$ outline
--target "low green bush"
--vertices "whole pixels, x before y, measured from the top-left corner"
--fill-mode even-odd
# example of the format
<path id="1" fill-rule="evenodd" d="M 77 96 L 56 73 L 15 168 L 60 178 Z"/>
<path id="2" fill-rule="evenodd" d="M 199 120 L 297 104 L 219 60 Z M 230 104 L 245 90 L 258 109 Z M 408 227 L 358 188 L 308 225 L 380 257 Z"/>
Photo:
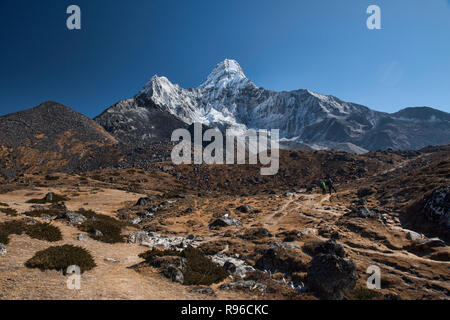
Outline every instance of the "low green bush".
<path id="1" fill-rule="evenodd" d="M 55 270 L 63 272 L 65 274 L 69 266 L 75 265 L 79 267 L 82 273 L 96 267 L 95 261 L 89 251 L 81 247 L 70 245 L 65 245 L 59 246 L 50 247 L 44 250 L 36 252 L 36 254 L 24 264 L 30 268 L 38 268 L 42 270 Z"/>
<path id="2" fill-rule="evenodd" d="M 1 223 L 0 224 L 0 243 L 7 244 L 9 243 L 9 236 L 13 234 L 20 235 L 26 231 L 27 225 L 27 224 L 22 221 L 14 220 L 12 221 L 8 221 Z"/>
<path id="3" fill-rule="evenodd" d="M 50 242 L 54 242 L 62 240 L 62 235 L 60 229 L 57 227 L 47 223 L 38 223 L 31 225 L 27 226 L 26 230 L 26 234 L 35 239 L 48 241 Z"/>
<path id="4" fill-rule="evenodd" d="M 69 199 L 63 196 L 58 194 L 54 194 L 53 197 L 52 201 L 48 201 L 45 197 L 40 199 L 31 199 L 27 201 L 26 202 L 26 203 L 41 204 L 52 203 L 56 203 L 69 200 Z"/>
<path id="5" fill-rule="evenodd" d="M 124 242 L 124 238 L 121 233 L 122 233 L 122 228 L 126 226 L 127 224 L 112 217 L 100 214 L 98 214 L 91 210 L 81 209 L 77 211 L 88 219 L 77 228 L 82 231 L 90 233 L 93 239 L 111 244 L 116 243 Z M 97 229 L 99 231 L 104 235 L 100 236 L 95 234 Z"/>
<path id="6" fill-rule="evenodd" d="M 24 233 L 35 239 L 48 241 L 53 242 L 62 240 L 62 235 L 59 228 L 46 223 L 28 224 L 22 221 L 18 220 L 13 220 L 0 223 L 0 243 L 7 244 L 9 243 L 9 236 L 13 234 L 20 235 Z"/>
<path id="7" fill-rule="evenodd" d="M 45 180 L 50 181 L 55 181 L 59 179 L 59 177 L 57 176 L 46 175 L 45 178 Z"/>
<path id="8" fill-rule="evenodd" d="M 179 256 L 186 259 L 186 268 L 182 271 L 184 276 L 184 285 L 209 285 L 223 281 L 228 275 L 227 271 L 224 268 L 210 260 L 200 249 L 189 247 L 182 251 L 170 250 L 165 250 L 163 251 L 155 249 L 150 250 L 139 255 L 139 256 L 151 264 L 156 257 L 167 256 Z"/>
<path id="9" fill-rule="evenodd" d="M 0 208 L 0 212 L 2 212 L 8 216 L 16 216 L 18 215 L 17 210 L 10 208 Z"/>
<path id="10" fill-rule="evenodd" d="M 38 209 L 25 212 L 24 211 L 24 215 L 31 217 L 35 217 L 52 216 L 57 216 L 58 218 L 62 218 L 64 213 L 62 210 L 59 210 L 55 208 L 51 208 L 49 209 L 44 209 L 38 210 Z"/>

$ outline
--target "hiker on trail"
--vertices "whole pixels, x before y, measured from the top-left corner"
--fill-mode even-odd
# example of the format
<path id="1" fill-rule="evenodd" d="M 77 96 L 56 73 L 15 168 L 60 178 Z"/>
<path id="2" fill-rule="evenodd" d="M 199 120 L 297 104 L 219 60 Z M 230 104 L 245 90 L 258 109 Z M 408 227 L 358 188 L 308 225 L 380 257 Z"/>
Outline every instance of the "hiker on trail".
<path id="1" fill-rule="evenodd" d="M 332 193 L 332 191 L 333 189 L 336 194 L 337 192 L 337 191 L 335 187 L 334 186 L 333 179 L 332 181 L 331 177 L 328 177 L 326 181 L 326 185 L 328 188 L 330 196 Z"/>
<path id="2" fill-rule="evenodd" d="M 322 180 L 320 183 L 320 185 L 322 189 L 323 194 L 326 194 L 326 185 L 325 181 Z"/>

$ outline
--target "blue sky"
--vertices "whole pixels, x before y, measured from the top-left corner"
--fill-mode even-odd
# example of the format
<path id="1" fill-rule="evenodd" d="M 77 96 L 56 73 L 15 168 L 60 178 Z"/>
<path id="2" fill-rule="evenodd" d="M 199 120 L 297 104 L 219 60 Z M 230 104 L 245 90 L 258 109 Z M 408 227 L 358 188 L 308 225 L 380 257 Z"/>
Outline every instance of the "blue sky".
<path id="1" fill-rule="evenodd" d="M 431 106 L 450 113 L 450 0 L 349 0 L 343 1 L 327 0 L 304 1 L 298 0 L 232 0 L 222 1 L 200 0 L 140 0 L 120 1 L 98 0 L 1 0 L 0 5 L 0 39 L 2 46 L 0 53 L 0 115 L 35 106 L 46 100 L 56 100 L 93 118 L 118 100 L 132 96 L 155 74 L 163 75 L 184 87 L 196 87 L 203 81 L 216 64 L 226 58 L 235 59 L 240 63 L 246 75 L 258 85 L 271 90 L 291 90 L 303 88 L 365 105 L 378 111 L 393 112 L 409 106 Z M 66 27 L 66 8 L 72 4 L 80 5 L 82 12 L 82 31 L 69 31 Z M 372 4 L 380 5 L 382 17 L 382 30 L 368 30 L 366 26 L 366 8 Z"/>

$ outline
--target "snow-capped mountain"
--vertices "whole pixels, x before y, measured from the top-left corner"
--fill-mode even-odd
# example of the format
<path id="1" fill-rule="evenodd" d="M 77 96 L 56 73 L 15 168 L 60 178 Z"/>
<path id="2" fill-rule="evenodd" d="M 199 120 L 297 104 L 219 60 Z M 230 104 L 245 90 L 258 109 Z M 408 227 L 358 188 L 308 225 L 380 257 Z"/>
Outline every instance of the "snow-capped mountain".
<path id="1" fill-rule="evenodd" d="M 205 81 L 197 88 L 185 89 L 163 77 L 154 76 L 135 97 L 122 101 L 108 109 L 95 119 L 119 140 L 134 138 L 148 140 L 170 137 L 166 129 L 162 135 L 156 127 L 161 126 L 161 117 L 164 118 L 164 129 L 180 127 L 180 120 L 187 125 L 197 122 L 223 130 L 231 128 L 236 135 L 247 129 L 279 129 L 281 138 L 289 145 L 301 145 L 316 148 L 337 148 L 341 145 L 346 145 L 345 149 L 368 150 L 392 148 L 397 149 L 416 149 L 432 144 L 438 144 L 450 141 L 450 122 L 448 114 L 429 108 L 421 111 L 421 116 L 411 120 L 411 115 L 418 114 L 409 108 L 392 115 L 371 110 L 364 106 L 343 101 L 335 97 L 302 90 L 277 92 L 258 87 L 246 77 L 240 65 L 235 60 L 225 60 L 217 65 Z M 423 113 L 429 112 L 431 121 Z"/>

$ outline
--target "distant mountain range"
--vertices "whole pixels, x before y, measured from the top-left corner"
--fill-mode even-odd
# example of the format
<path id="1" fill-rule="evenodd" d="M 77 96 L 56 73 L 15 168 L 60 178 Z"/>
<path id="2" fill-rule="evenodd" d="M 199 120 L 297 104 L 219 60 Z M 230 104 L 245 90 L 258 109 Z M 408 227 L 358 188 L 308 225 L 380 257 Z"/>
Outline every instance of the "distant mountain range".
<path id="1" fill-rule="evenodd" d="M 170 137 L 171 129 L 197 122 L 223 130 L 230 129 L 237 135 L 247 129 L 279 129 L 283 148 L 314 149 L 341 149 L 345 151 L 360 153 L 367 151 L 392 148 L 398 150 L 419 149 L 428 145 L 437 145 L 450 142 L 450 114 L 426 107 L 404 109 L 394 114 L 378 112 L 361 105 L 343 101 L 335 97 L 315 93 L 308 90 L 302 90 L 277 92 L 258 87 L 246 77 L 240 65 L 235 60 L 225 60 L 217 65 L 203 84 L 196 88 L 186 89 L 171 83 L 167 78 L 154 76 L 138 94 L 111 107 L 94 119 L 117 139 L 123 141 L 138 140 L 151 141 Z"/>
<path id="2" fill-rule="evenodd" d="M 222 130 L 229 129 L 237 136 L 247 129 L 280 129 L 281 149 L 334 149 L 358 154 L 373 150 L 393 149 L 402 150 L 419 149 L 429 145 L 450 144 L 450 114 L 427 107 L 407 108 L 392 114 L 378 112 L 357 104 L 346 102 L 332 96 L 327 96 L 304 90 L 285 92 L 275 92 L 258 87 L 247 79 L 238 63 L 232 60 L 226 60 L 218 64 L 202 85 L 193 89 L 184 89 L 163 77 L 154 76 L 135 97 L 121 101 L 107 109 L 93 120 L 63 105 L 49 101 L 34 108 L 0 117 L 0 170 L 34 171 L 55 170 L 91 170 L 108 166 L 130 166 L 169 159 L 171 145 L 169 141 L 173 130 L 180 128 L 188 128 L 195 122 L 201 122 L 207 127 L 216 127 Z"/>

